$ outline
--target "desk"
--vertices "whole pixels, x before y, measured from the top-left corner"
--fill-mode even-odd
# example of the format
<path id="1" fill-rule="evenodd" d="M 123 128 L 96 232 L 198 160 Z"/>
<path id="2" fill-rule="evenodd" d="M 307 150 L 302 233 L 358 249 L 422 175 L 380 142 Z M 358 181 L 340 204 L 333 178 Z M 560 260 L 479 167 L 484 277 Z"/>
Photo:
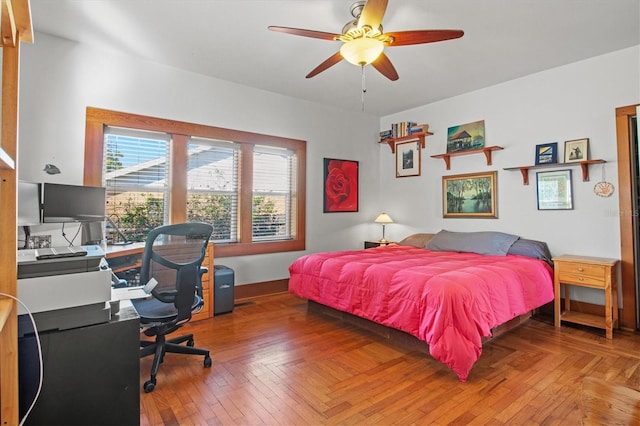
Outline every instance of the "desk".
<path id="1" fill-rule="evenodd" d="M 109 322 L 61 331 L 51 331 L 40 334 L 43 357 L 44 377 L 42 391 L 36 404 L 25 424 L 70 425 L 133 425 L 140 423 L 140 381 L 139 320 L 135 310 L 131 305 L 121 307 L 120 311 Z M 20 418 L 24 415 L 36 392 L 38 379 L 38 361 L 34 334 L 26 334 L 18 339 L 19 355 L 19 384 Z"/>

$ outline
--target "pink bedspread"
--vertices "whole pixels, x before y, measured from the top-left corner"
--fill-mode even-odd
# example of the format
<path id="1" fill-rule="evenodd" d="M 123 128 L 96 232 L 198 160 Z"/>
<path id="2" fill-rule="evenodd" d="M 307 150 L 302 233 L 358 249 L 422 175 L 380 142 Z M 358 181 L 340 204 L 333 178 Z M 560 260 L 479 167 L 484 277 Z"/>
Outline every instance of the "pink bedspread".
<path id="1" fill-rule="evenodd" d="M 551 267 L 543 261 L 520 256 L 488 256 L 471 253 L 439 252 L 394 244 L 365 250 L 329 252 L 306 255 L 296 260 L 289 268 L 290 274 L 289 291 L 299 296 L 406 332 L 428 343 L 431 356 L 451 367 L 461 381 L 466 381 L 471 369 L 482 353 L 482 336 L 491 336 L 491 329 L 529 311 L 553 300 L 553 273 Z"/>

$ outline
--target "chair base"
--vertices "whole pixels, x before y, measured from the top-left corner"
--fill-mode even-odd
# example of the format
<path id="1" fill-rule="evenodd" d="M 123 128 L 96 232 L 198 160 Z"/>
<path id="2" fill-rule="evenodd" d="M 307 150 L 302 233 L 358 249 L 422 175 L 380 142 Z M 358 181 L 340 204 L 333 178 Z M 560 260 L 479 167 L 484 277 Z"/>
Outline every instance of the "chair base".
<path id="1" fill-rule="evenodd" d="M 144 383 L 143 390 L 148 393 L 155 389 L 156 381 L 156 376 L 158 372 L 160 364 L 163 362 L 165 353 L 175 353 L 204 356 L 204 367 L 211 367 L 212 363 L 209 350 L 193 347 L 194 343 L 193 335 L 189 334 L 167 340 L 164 335 L 157 335 L 155 341 L 140 340 L 140 344 L 141 348 L 140 353 L 140 359 L 153 354 L 154 356 L 151 369 L 150 380 Z M 186 342 L 186 345 L 181 344 Z"/>

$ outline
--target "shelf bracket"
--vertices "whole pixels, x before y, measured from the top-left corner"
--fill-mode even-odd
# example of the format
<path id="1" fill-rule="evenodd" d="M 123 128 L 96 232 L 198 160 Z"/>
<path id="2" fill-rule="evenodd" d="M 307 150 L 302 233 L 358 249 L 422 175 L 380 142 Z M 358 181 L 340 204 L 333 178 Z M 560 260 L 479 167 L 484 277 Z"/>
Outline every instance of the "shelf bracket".
<path id="1" fill-rule="evenodd" d="M 487 161 L 487 165 L 489 166 L 492 165 L 492 153 L 491 149 L 487 148 L 484 148 L 483 151 L 485 155 Z"/>

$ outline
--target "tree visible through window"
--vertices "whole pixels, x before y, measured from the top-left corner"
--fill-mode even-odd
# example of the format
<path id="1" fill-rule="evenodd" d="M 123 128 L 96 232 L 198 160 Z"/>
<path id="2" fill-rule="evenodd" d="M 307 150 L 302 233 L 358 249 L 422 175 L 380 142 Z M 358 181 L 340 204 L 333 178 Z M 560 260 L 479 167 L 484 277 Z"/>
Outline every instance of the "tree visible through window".
<path id="1" fill-rule="evenodd" d="M 107 240 L 117 241 L 122 233 L 128 241 L 144 241 L 148 231 L 167 222 L 168 217 L 167 210 L 169 191 L 168 183 L 169 163 L 169 135 L 115 128 L 108 128 L 105 132 L 105 165 L 104 182 L 107 198 L 106 213 L 116 226 L 120 232 L 107 225 Z"/>

